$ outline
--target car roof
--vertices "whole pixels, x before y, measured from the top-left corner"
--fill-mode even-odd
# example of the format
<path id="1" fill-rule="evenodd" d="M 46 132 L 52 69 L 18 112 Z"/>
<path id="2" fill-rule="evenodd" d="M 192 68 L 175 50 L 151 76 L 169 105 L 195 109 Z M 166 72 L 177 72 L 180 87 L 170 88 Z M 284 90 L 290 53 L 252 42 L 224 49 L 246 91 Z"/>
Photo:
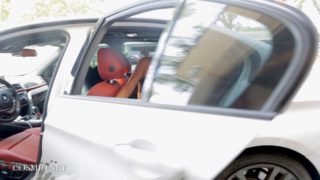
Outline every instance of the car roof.
<path id="1" fill-rule="evenodd" d="M 0 36 L 5 34 L 12 33 L 26 29 L 34 29 L 42 27 L 58 26 L 63 25 L 70 25 L 75 24 L 73 25 L 80 24 L 95 24 L 98 20 L 98 18 L 78 18 L 76 19 L 67 19 L 51 20 L 41 21 L 29 23 L 22 24 L 16 25 L 18 24 L 4 24 L 0 25 Z"/>

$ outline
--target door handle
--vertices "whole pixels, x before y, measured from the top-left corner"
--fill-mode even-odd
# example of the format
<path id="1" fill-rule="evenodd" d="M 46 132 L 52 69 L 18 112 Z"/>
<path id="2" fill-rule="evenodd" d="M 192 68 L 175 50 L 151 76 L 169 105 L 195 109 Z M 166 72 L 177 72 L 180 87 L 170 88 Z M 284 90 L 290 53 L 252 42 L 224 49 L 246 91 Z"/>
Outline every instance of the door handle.
<path id="1" fill-rule="evenodd" d="M 115 145 L 115 147 L 128 146 L 132 148 L 145 151 L 150 152 L 156 152 L 157 150 L 157 148 L 154 144 L 149 141 L 142 139 L 136 139 L 128 143 L 119 143 Z"/>
<path id="2" fill-rule="evenodd" d="M 170 167 L 161 157 L 157 150 L 156 146 L 152 143 L 146 140 L 140 139 L 136 139 L 128 143 L 119 143 L 114 146 L 114 150 L 117 155 L 122 159 L 125 164 L 134 175 L 140 179 L 149 179 L 156 180 L 165 179 L 169 180 L 173 179 L 178 180 L 176 179 L 181 179 L 185 176 L 184 172 L 182 168 Z"/>
<path id="3" fill-rule="evenodd" d="M 135 139 L 130 142 L 126 143 L 119 143 L 114 146 L 114 151 L 122 157 L 128 160 L 141 163 L 144 164 L 151 164 L 156 163 L 159 161 L 157 157 L 157 152 L 156 154 L 157 149 L 156 146 L 149 141 L 142 139 Z"/>

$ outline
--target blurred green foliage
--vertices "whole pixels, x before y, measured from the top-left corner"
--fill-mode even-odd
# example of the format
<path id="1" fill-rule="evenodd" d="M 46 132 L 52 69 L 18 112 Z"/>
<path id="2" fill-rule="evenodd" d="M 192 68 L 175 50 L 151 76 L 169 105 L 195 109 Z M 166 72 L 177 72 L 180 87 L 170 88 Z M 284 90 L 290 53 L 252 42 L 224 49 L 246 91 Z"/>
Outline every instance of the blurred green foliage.
<path id="1" fill-rule="evenodd" d="M 11 0 L 2 0 L 0 5 L 0 21 L 4 21 L 5 20 L 9 17 L 10 10 L 9 6 L 10 7 Z"/>
<path id="2" fill-rule="evenodd" d="M 16 0 L 0 0 L 0 21 L 4 21 L 13 18 L 17 17 L 17 13 L 19 13 L 19 18 L 23 19 L 23 22 L 26 22 L 48 17 L 62 17 L 82 15 L 82 16 L 91 13 L 98 12 L 99 10 L 96 5 L 107 2 L 109 0 L 49 0 L 30 0 L 26 1 Z"/>

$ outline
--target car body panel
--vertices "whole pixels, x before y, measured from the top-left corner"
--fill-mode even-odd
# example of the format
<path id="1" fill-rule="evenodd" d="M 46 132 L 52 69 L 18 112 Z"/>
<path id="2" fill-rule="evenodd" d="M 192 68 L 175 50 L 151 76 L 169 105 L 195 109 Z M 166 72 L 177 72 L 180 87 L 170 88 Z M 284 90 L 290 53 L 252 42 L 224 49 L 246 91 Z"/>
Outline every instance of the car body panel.
<path id="1" fill-rule="evenodd" d="M 319 95 L 320 87 L 317 82 L 320 74 L 320 60 L 318 55 L 317 59 L 312 67 L 308 77 L 303 83 L 298 92 L 294 97 L 291 102 L 283 111 L 283 113 L 275 117 L 273 121 L 262 131 L 253 140 L 248 146 L 248 148 L 257 147 L 264 147 L 268 146 L 285 148 L 300 154 L 310 161 L 319 173 L 320 171 L 320 147 L 319 142 L 320 136 L 319 131 L 320 133 L 319 123 L 317 118 L 319 113 L 320 103 L 320 97 Z"/>
<path id="2" fill-rule="evenodd" d="M 50 158 L 62 163 L 77 162 L 77 169 L 71 164 L 66 164 L 67 167 L 72 166 L 73 171 L 68 173 L 75 174 L 79 173 L 79 169 L 85 168 L 89 163 L 80 163 L 76 161 L 82 156 L 86 159 L 95 159 L 96 163 L 100 164 L 104 161 L 102 157 L 112 157 L 112 154 L 117 154 L 119 150 L 118 144 L 128 144 L 136 140 L 152 142 L 149 146 L 155 146 L 156 152 L 149 152 L 143 149 L 149 147 L 143 147 L 141 151 L 146 157 L 153 156 L 164 162 L 167 166 L 175 168 L 179 170 L 183 169 L 195 174 L 199 177 L 206 178 L 211 178 L 223 168 L 234 156 L 231 154 L 238 154 L 238 148 L 243 146 L 248 143 L 253 136 L 263 127 L 269 122 L 243 118 L 218 116 L 213 115 L 179 111 L 126 105 L 110 103 L 100 102 L 63 97 L 57 97 L 54 102 L 61 105 L 48 112 L 51 114 L 46 121 L 46 129 L 44 133 L 44 138 L 43 151 L 46 152 L 42 157 L 42 161 L 50 161 Z M 82 150 L 86 156 L 68 151 L 75 145 L 69 142 L 75 137 L 80 144 L 81 140 L 91 148 Z M 96 178 L 102 175 L 95 169 L 84 171 Z M 113 158 L 119 169 L 128 166 L 119 159 Z M 48 137 L 54 138 L 60 143 L 65 145 L 60 147 L 53 145 Z M 68 109 L 68 114 L 63 118 L 59 118 L 61 113 L 64 109 Z M 105 150 L 105 155 L 95 156 L 101 148 Z M 64 148 L 56 151 L 54 153 L 47 153 L 56 148 Z M 70 153 L 74 154 L 68 157 L 68 162 L 63 157 Z M 75 114 L 86 111 L 88 111 L 80 117 Z M 55 131 L 61 131 L 65 136 L 58 135 Z M 143 118 L 134 118 L 142 114 L 145 114 Z M 88 112 L 94 110 L 99 113 L 92 114 Z M 193 133 L 200 129 L 202 133 Z M 177 116 L 184 117 L 180 119 L 176 119 Z M 154 114 L 159 114 L 156 116 L 151 116 Z M 122 179 L 120 175 L 117 179 Z M 89 104 L 90 108 L 86 108 Z M 77 124 L 75 128 L 73 124 Z"/>
<path id="3" fill-rule="evenodd" d="M 319 138 L 320 140 L 319 128 L 318 124 L 319 124 L 317 117 L 319 113 L 320 101 L 308 101 L 304 102 L 294 102 L 287 107 L 286 113 L 279 115 L 265 128 L 260 132 L 257 136 L 247 147 L 262 147 L 269 146 L 280 147 L 288 149 L 296 152 L 307 158 L 317 169 L 320 173 L 320 158 L 319 153 L 320 149 L 320 145 Z"/>

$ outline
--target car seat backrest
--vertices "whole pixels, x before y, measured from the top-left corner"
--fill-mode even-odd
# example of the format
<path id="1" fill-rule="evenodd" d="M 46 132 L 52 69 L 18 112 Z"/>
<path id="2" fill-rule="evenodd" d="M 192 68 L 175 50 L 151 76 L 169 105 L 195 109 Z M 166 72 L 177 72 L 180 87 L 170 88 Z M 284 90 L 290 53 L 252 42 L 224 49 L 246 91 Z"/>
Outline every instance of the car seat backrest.
<path id="1" fill-rule="evenodd" d="M 102 80 L 109 80 L 120 79 L 124 77 L 125 73 L 128 73 L 131 69 L 131 67 L 130 62 L 115 51 L 109 48 L 100 48 L 98 52 L 98 71 L 100 76 Z"/>
<path id="2" fill-rule="evenodd" d="M 123 85 L 126 83 L 127 79 L 126 74 L 131 71 L 131 66 L 130 62 L 115 51 L 109 48 L 101 48 L 98 52 L 98 71 L 99 75 L 103 81 L 99 83 L 98 83 L 91 88 L 89 90 L 87 94 L 87 95 L 96 96 L 104 96 L 113 97 L 117 95 Z"/>

